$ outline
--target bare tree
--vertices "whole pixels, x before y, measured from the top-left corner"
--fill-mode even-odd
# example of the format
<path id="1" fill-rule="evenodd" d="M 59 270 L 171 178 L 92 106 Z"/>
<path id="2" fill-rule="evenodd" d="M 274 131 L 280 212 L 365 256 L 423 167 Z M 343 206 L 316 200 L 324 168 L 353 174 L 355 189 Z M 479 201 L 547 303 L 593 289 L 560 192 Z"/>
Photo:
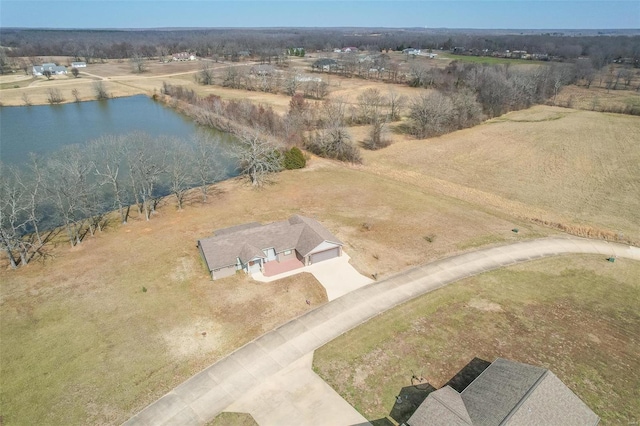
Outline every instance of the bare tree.
<path id="1" fill-rule="evenodd" d="M 194 135 L 194 156 L 193 163 L 195 180 L 200 186 L 204 203 L 207 202 L 208 191 L 211 184 L 222 178 L 223 174 L 221 170 L 221 165 L 217 158 L 221 151 L 220 142 L 220 137 L 214 137 L 208 132 L 202 131 Z"/>
<path id="2" fill-rule="evenodd" d="M 31 101 L 27 93 L 28 92 L 23 92 L 22 95 L 22 99 L 25 105 L 28 106 L 32 105 Z"/>
<path id="3" fill-rule="evenodd" d="M 75 88 L 72 90 L 72 94 L 74 97 L 75 103 L 80 102 L 80 96 L 79 92 L 77 88 Z"/>
<path id="4" fill-rule="evenodd" d="M 570 70 L 566 67 L 560 66 L 562 67 L 556 67 L 553 71 L 553 77 L 552 77 L 554 93 L 553 100 L 554 106 L 556 103 L 556 99 L 559 92 L 562 87 L 570 82 L 571 78 L 570 74 Z"/>
<path id="5" fill-rule="evenodd" d="M 387 100 L 387 104 L 389 112 L 389 120 L 394 121 L 399 120 L 401 115 L 402 111 L 406 104 L 406 97 L 398 94 L 394 89 L 390 89 L 388 93 Z"/>
<path id="6" fill-rule="evenodd" d="M 336 126 L 340 127 L 344 125 L 347 108 L 347 102 L 343 99 L 339 97 L 334 98 L 326 100 L 322 103 L 322 122 L 325 126 L 323 127 Z"/>
<path id="7" fill-rule="evenodd" d="M 455 121 L 457 124 L 456 128 L 459 129 L 470 127 L 479 123 L 483 118 L 482 107 L 477 100 L 477 95 L 471 90 L 467 88 L 464 88 L 452 94 L 451 99 L 453 103 Z"/>
<path id="8" fill-rule="evenodd" d="M 202 61 L 200 72 L 198 74 L 198 80 L 201 84 L 206 85 L 210 85 L 214 84 L 214 74 L 213 69 L 208 61 L 204 60 L 206 61 Z"/>
<path id="9" fill-rule="evenodd" d="M 109 98 L 109 95 L 103 82 L 101 81 L 95 81 L 92 86 L 95 96 L 97 100 L 104 100 Z"/>
<path id="10" fill-rule="evenodd" d="M 377 88 L 367 88 L 357 98 L 359 115 L 358 120 L 361 123 L 369 124 L 378 119 L 381 115 L 381 109 L 385 102 L 384 96 L 381 93 Z"/>
<path id="11" fill-rule="evenodd" d="M 595 77 L 595 72 L 591 59 L 578 59 L 575 64 L 576 68 L 576 79 L 584 81 L 587 88 L 591 88 L 590 87 Z"/>
<path id="12" fill-rule="evenodd" d="M 416 137 L 421 138 L 442 134 L 450 130 L 451 123 L 454 117 L 454 105 L 450 98 L 438 92 L 433 92 L 428 94 L 424 94 L 412 100 L 410 107 L 410 115 L 412 132 Z"/>
<path id="13" fill-rule="evenodd" d="M 47 91 L 47 101 L 51 104 L 59 104 L 63 102 L 65 100 L 60 90 L 56 88 L 49 88 Z"/>
<path id="14" fill-rule="evenodd" d="M 123 177 L 120 169 L 125 159 L 124 152 L 125 154 L 124 146 L 127 142 L 127 137 L 111 136 L 103 136 L 90 144 L 91 157 L 93 158 L 94 174 L 97 178 L 97 183 L 101 186 L 105 186 L 109 187 L 115 206 L 118 210 L 122 224 L 127 224 L 130 206 L 125 207 L 126 197 L 126 193 L 123 183 L 121 182 Z"/>
<path id="15" fill-rule="evenodd" d="M 26 196 L 26 211 L 28 215 L 30 227 L 40 246 L 44 244 L 45 239 L 42 238 L 39 226 L 42 215 L 41 209 L 45 199 L 45 193 L 43 171 L 40 158 L 33 154 L 30 154 L 30 162 L 27 174 L 28 174 L 28 179 L 25 173 L 15 175 L 17 182 L 22 188 Z"/>
<path id="16" fill-rule="evenodd" d="M 136 192 L 136 198 L 139 207 L 139 211 L 144 213 L 146 220 L 150 220 L 151 214 L 155 211 L 157 194 L 157 186 L 159 183 L 161 175 L 165 172 L 167 164 L 167 151 L 161 147 L 165 142 L 165 140 L 154 140 L 148 134 L 142 133 L 134 133 L 128 137 L 128 142 L 126 147 L 127 153 L 127 161 L 130 167 L 130 175 L 132 190 Z"/>
<path id="17" fill-rule="evenodd" d="M 627 88 L 629 87 L 633 78 L 633 72 L 628 68 L 623 68 L 619 70 L 618 69 L 616 82 L 617 84 L 618 79 L 622 79 L 626 89 Z"/>
<path id="18" fill-rule="evenodd" d="M 51 71 L 48 70 L 44 70 L 42 73 L 42 75 L 46 77 L 48 79 L 46 80 L 50 80 L 52 76 L 53 75 Z"/>
<path id="19" fill-rule="evenodd" d="M 383 148 L 390 145 L 390 141 L 387 137 L 386 132 L 387 128 L 386 125 L 387 123 L 385 118 L 379 114 L 375 114 L 371 121 L 371 128 L 369 132 L 368 138 L 364 141 L 363 146 L 368 149 L 375 150 Z"/>
<path id="20" fill-rule="evenodd" d="M 147 65 L 145 57 L 141 54 L 137 52 L 136 52 L 134 53 L 133 53 L 130 59 L 132 70 L 135 73 L 141 74 L 147 71 Z"/>
<path id="21" fill-rule="evenodd" d="M 80 74 L 79 70 L 75 67 L 74 66 L 71 70 L 72 75 L 76 78 L 78 78 L 79 74 Z"/>
<path id="22" fill-rule="evenodd" d="M 226 68 L 223 78 L 222 86 L 229 87 L 235 89 L 240 88 L 241 77 L 236 67 L 230 66 Z"/>
<path id="23" fill-rule="evenodd" d="M 169 53 L 169 48 L 165 45 L 160 45 L 156 47 L 156 51 L 158 58 L 160 62 L 165 62 L 165 57 L 170 54 Z"/>
<path id="24" fill-rule="evenodd" d="M 424 87 L 429 86 L 428 81 L 428 70 L 426 66 L 421 62 L 414 61 L 410 63 L 409 70 L 409 85 L 413 87 Z"/>
<path id="25" fill-rule="evenodd" d="M 304 94 L 305 97 L 314 98 L 319 100 L 323 99 L 327 96 L 329 92 L 329 88 L 328 83 L 322 80 L 319 81 L 315 80 L 311 80 L 306 82 L 302 85 Z"/>
<path id="26" fill-rule="evenodd" d="M 239 135 L 239 141 L 232 149 L 232 154 L 237 160 L 238 168 L 242 174 L 247 176 L 252 186 L 256 187 L 264 185 L 267 182 L 270 175 L 282 169 L 282 159 L 280 153 L 271 143 L 266 140 L 256 131 L 246 130 Z"/>
<path id="27" fill-rule="evenodd" d="M 15 169 L 9 170 L 3 167 L 0 177 L 0 246 L 6 254 L 13 269 L 17 268 L 19 264 L 26 265 L 29 259 L 29 246 L 23 238 L 27 228 L 28 218 L 25 209 L 24 192 L 14 177 L 17 172 Z"/>
<path id="28" fill-rule="evenodd" d="M 394 83 L 398 82 L 400 70 L 400 65 L 399 63 L 395 61 L 391 61 L 388 65 L 386 70 L 387 70 L 388 79 L 392 82 Z"/>
<path id="29" fill-rule="evenodd" d="M 359 149 L 352 143 L 352 139 L 350 134 L 346 127 L 342 126 L 338 121 L 334 123 L 330 123 L 327 127 L 320 129 L 310 136 L 305 147 L 315 154 L 323 157 L 336 159 L 342 161 L 354 163 L 361 163 L 362 159 Z"/>
<path id="30" fill-rule="evenodd" d="M 65 228 L 71 247 L 81 243 L 83 235 L 83 228 L 87 214 L 87 200 L 91 191 L 88 179 L 92 166 L 91 162 L 87 160 L 78 145 L 71 145 L 66 147 L 55 156 L 48 160 L 45 174 L 46 190 L 52 199 L 57 215 Z"/>
<path id="31" fill-rule="evenodd" d="M 301 85 L 298 74 L 293 71 L 287 71 L 284 76 L 283 81 L 283 87 L 285 94 L 290 95 L 288 96 L 293 96 L 300 87 Z"/>
<path id="32" fill-rule="evenodd" d="M 169 187 L 171 192 L 176 198 L 177 206 L 178 210 L 182 210 L 184 199 L 187 191 L 193 184 L 194 178 L 192 172 L 192 165 L 193 153 L 191 149 L 183 140 L 177 139 L 170 139 L 165 147 L 167 151 L 167 156 L 169 163 L 167 168 L 169 180 Z"/>

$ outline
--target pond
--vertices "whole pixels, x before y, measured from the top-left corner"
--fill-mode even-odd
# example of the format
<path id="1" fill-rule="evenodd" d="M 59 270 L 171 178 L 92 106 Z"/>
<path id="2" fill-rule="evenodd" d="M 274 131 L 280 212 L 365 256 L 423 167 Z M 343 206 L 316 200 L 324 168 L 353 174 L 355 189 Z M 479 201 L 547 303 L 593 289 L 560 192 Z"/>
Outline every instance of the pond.
<path id="1" fill-rule="evenodd" d="M 179 137 L 187 140 L 201 128 L 188 118 L 167 107 L 143 95 L 128 97 L 58 105 L 0 107 L 0 160 L 5 164 L 14 164 L 19 166 L 27 162 L 29 153 L 45 154 L 53 152 L 68 144 L 84 144 L 105 135 L 121 135 L 139 131 L 155 136 L 165 135 Z M 227 178 L 233 171 L 233 166 L 227 156 L 222 151 L 219 159 L 227 171 Z M 232 143 L 234 139 L 232 135 L 212 129 L 206 129 L 221 136 L 224 144 Z"/>

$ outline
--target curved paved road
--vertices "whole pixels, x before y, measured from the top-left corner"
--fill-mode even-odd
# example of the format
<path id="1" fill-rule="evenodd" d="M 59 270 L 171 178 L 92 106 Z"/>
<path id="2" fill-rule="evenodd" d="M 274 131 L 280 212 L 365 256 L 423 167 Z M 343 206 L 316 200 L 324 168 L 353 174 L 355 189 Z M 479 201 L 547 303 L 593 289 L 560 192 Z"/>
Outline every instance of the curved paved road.
<path id="1" fill-rule="evenodd" d="M 535 259 L 565 254 L 576 254 L 585 253 L 602 255 L 603 261 L 610 256 L 640 260 L 640 248 L 593 240 L 566 238 L 549 238 L 484 249 L 452 257 L 414 268 L 390 278 L 359 289 L 332 301 L 254 340 L 186 381 L 127 421 L 124 425 L 200 425 L 206 423 L 255 386 L 266 381 L 273 375 L 310 352 L 394 306 L 458 280 L 484 272 Z"/>

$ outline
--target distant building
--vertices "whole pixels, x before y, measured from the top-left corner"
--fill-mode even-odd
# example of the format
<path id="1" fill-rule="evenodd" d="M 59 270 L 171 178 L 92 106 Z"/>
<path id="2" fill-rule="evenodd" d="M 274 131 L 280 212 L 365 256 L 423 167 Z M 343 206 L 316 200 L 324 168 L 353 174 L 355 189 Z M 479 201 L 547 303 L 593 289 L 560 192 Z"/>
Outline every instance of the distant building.
<path id="1" fill-rule="evenodd" d="M 360 50 L 356 47 L 346 47 L 342 49 L 342 52 L 345 53 L 357 52 Z"/>
<path id="2" fill-rule="evenodd" d="M 420 49 L 412 48 L 408 48 L 403 50 L 403 53 L 409 55 L 420 55 L 421 51 Z"/>
<path id="3" fill-rule="evenodd" d="M 312 70 L 317 71 L 332 71 L 336 69 L 338 64 L 336 60 L 328 58 L 323 58 L 316 60 L 312 65 Z"/>
<path id="4" fill-rule="evenodd" d="M 83 68 L 87 67 L 87 66 L 86 62 L 72 62 L 71 65 L 72 68 Z"/>
<path id="5" fill-rule="evenodd" d="M 40 66 L 33 66 L 32 71 L 33 76 L 40 76 L 44 75 L 44 72 L 47 71 L 51 72 L 52 75 L 62 75 L 67 74 L 67 68 L 63 66 L 59 66 L 54 63 L 45 63 Z"/>
<path id="6" fill-rule="evenodd" d="M 191 61 L 196 60 L 196 55 L 192 53 L 184 52 L 178 52 L 180 53 L 176 53 L 172 54 L 172 57 L 173 61 Z"/>

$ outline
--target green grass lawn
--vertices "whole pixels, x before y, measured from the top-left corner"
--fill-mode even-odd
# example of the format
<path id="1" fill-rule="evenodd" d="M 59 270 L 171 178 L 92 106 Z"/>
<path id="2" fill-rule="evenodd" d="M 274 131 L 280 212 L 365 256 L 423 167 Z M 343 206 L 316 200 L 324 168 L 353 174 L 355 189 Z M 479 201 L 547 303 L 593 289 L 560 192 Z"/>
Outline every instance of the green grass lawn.
<path id="1" fill-rule="evenodd" d="M 351 404 L 370 420 L 377 420 L 389 415 L 402 388 L 411 387 L 412 374 L 424 376 L 432 387 L 440 388 L 475 357 L 491 362 L 499 357 L 544 367 L 552 371 L 608 424 L 626 424 L 640 420 L 638 393 L 640 386 L 640 311 L 640 262 L 622 260 L 609 264 L 600 256 L 583 255 L 541 260 L 488 273 L 459 282 L 416 299 L 376 318 L 322 347 L 315 353 L 314 370 Z"/>

